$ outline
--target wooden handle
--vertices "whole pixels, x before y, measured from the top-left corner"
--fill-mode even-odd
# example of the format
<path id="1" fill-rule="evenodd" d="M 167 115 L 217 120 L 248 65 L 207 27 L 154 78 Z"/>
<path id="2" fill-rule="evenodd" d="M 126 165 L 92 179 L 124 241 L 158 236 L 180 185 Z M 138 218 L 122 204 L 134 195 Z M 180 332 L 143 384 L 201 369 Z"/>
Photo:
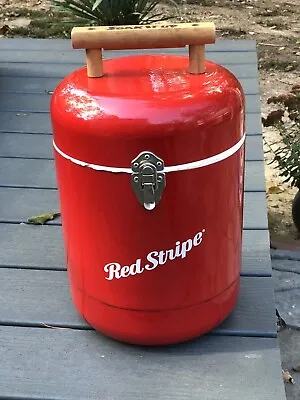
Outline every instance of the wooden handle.
<path id="1" fill-rule="evenodd" d="M 189 72 L 195 74 L 204 73 L 205 51 L 204 44 L 215 43 L 215 24 L 207 22 L 205 23 L 186 23 L 174 24 L 152 25 L 136 25 L 114 26 L 84 27 L 74 27 L 71 32 L 72 46 L 76 49 L 83 48 L 87 50 L 87 72 L 89 77 L 103 77 L 102 54 L 101 49 L 110 50 L 135 49 L 172 48 L 183 47 L 189 44 L 189 55 L 190 65 Z"/>

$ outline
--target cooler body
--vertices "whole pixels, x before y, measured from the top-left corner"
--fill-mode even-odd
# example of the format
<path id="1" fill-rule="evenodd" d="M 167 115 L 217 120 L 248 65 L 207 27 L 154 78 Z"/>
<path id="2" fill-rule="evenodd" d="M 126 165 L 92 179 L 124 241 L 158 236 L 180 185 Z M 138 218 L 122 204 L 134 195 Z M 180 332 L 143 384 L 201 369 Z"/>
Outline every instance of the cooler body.
<path id="1" fill-rule="evenodd" d="M 245 112 L 243 91 L 239 83 L 231 73 L 219 65 L 206 61 L 206 73 L 198 75 L 188 74 L 188 57 L 164 55 L 126 57 L 104 62 L 106 74 L 100 79 L 88 79 L 85 68 L 75 71 L 63 80 L 53 94 L 51 106 L 55 159 L 68 271 L 73 301 L 80 314 L 97 330 L 120 341 L 141 344 L 167 344 L 185 341 L 206 333 L 222 322 L 235 306 L 239 288 L 243 217 Z"/>

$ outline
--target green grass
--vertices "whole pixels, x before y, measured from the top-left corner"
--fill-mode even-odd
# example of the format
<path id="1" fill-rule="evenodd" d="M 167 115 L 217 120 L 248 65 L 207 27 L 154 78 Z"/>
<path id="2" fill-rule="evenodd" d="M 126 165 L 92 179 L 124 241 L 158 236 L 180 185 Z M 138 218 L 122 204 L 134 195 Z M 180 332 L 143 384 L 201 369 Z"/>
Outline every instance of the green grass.
<path id="1" fill-rule="evenodd" d="M 69 38 L 72 27 L 76 25 L 87 25 L 87 21 L 84 21 L 66 12 L 50 10 L 50 11 L 22 9 L 14 9 L 13 14 L 14 17 L 25 17 L 31 20 L 29 25 L 21 27 L 16 27 L 11 29 L 8 36 L 13 37 L 17 36 L 39 38 Z"/>
<path id="2" fill-rule="evenodd" d="M 62 23 L 54 24 L 49 27 L 45 27 L 47 22 L 49 24 L 49 20 L 45 20 L 45 22 L 40 20 L 38 25 L 36 21 L 25 27 L 19 27 L 13 28 L 8 36 L 18 37 L 17 36 L 23 37 L 42 38 L 70 38 L 71 29 L 70 25 L 65 25 Z"/>
<path id="3" fill-rule="evenodd" d="M 15 8 L 7 8 L 3 11 L 5 11 L 5 16 L 10 18 L 11 19 L 17 18 L 20 17 L 27 17 L 32 19 L 47 18 L 52 18 L 52 16 L 57 17 L 70 17 L 71 14 L 66 12 L 60 11 L 56 9 L 53 7 L 46 11 L 47 10 L 34 10 L 26 8 L 17 8 L 13 7 Z"/>
<path id="4" fill-rule="evenodd" d="M 32 10 L 25 8 L 6 8 L 5 11 L 5 16 L 12 18 L 23 17 L 37 18 L 45 16 L 45 11 L 43 10 Z"/>

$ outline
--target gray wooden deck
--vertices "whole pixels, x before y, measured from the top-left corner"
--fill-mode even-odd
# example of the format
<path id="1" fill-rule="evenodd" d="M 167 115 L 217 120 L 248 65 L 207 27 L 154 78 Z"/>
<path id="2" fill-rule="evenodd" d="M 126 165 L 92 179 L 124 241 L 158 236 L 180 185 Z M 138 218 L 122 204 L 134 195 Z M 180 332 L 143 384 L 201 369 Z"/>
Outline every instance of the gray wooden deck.
<path id="1" fill-rule="evenodd" d="M 0 313 L 0 399 L 21 400 L 29 399 L 58 400 L 120 400 L 145 399 L 153 400 L 182 399 L 225 400 L 229 399 L 258 400 L 284 400 L 285 396 L 281 377 L 280 354 L 276 337 L 275 309 L 273 298 L 267 224 L 257 64 L 255 41 L 222 41 L 208 47 L 207 58 L 226 66 L 240 79 L 247 97 L 247 139 L 242 284 L 238 306 L 229 318 L 209 335 L 179 346 L 152 348 L 124 345 L 103 337 L 94 331 L 78 316 L 71 303 L 65 267 L 61 228 L 59 219 L 45 226 L 34 226 L 23 224 L 29 216 L 58 209 L 56 184 L 52 155 L 49 104 L 51 93 L 59 81 L 68 73 L 84 63 L 84 52 L 71 50 L 70 40 L 2 39 L 0 43 L 0 289 L 1 302 Z M 106 52 L 105 57 L 121 56 L 122 52 Z"/>

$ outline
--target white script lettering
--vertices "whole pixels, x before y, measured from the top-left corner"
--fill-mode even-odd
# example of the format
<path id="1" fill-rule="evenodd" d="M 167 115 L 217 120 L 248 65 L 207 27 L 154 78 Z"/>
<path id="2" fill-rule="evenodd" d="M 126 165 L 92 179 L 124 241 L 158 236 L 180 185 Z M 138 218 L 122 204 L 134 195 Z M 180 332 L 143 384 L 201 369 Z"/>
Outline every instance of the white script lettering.
<path id="1" fill-rule="evenodd" d="M 104 271 L 109 275 L 104 278 L 108 280 L 124 278 L 140 274 L 145 270 L 150 271 L 155 269 L 160 265 L 164 265 L 171 261 L 181 257 L 183 259 L 187 257 L 189 252 L 195 247 L 199 246 L 203 240 L 203 233 L 205 232 L 204 228 L 203 230 L 195 234 L 193 238 L 187 240 L 182 242 L 176 240 L 175 248 L 166 250 L 153 251 L 149 252 L 146 258 L 148 264 L 145 264 L 142 268 L 141 260 L 140 258 L 134 263 L 129 266 L 125 265 L 123 266 L 119 263 L 115 262 L 106 264 L 104 267 Z"/>
<path id="2" fill-rule="evenodd" d="M 122 266 L 118 263 L 110 263 L 105 265 L 104 267 L 104 271 L 108 273 L 108 277 L 104 278 L 108 280 L 116 279 L 125 278 L 131 275 L 141 274 L 144 270 L 145 269 L 141 267 L 141 259 L 139 259 L 134 263 L 129 266 L 125 266 L 121 267 Z"/>

